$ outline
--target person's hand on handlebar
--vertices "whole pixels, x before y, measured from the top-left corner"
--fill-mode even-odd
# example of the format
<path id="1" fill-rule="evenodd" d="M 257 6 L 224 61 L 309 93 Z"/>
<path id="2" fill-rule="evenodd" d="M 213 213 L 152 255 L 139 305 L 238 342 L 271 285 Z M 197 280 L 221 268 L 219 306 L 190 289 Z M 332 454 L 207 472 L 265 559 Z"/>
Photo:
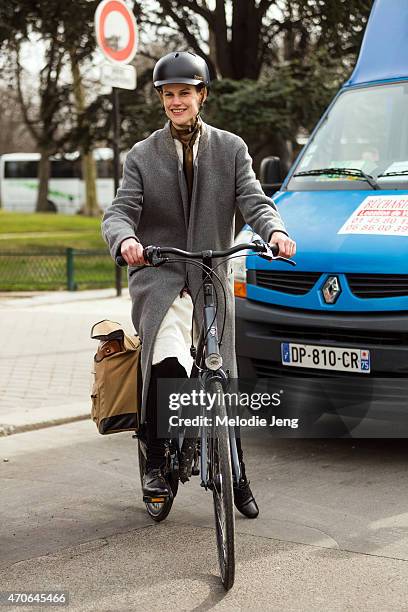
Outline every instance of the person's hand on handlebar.
<path id="1" fill-rule="evenodd" d="M 293 257 L 296 253 L 296 245 L 295 241 L 282 232 L 278 231 L 274 231 L 270 239 L 269 244 L 271 246 L 274 244 L 278 245 L 279 251 L 278 255 L 282 257 L 289 258 Z"/>
<path id="2" fill-rule="evenodd" d="M 121 244 L 121 254 L 123 258 L 128 265 L 148 265 L 144 258 L 143 251 L 143 246 L 134 238 L 129 238 L 124 240 Z"/>

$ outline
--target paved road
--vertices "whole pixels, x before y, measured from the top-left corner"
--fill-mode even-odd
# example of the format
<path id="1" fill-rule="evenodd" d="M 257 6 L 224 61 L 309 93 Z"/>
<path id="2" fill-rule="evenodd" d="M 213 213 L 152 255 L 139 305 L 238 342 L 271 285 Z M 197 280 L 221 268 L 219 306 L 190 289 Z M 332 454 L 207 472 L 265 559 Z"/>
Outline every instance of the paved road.
<path id="1" fill-rule="evenodd" d="M 262 510 L 256 522 L 237 516 L 237 581 L 233 591 L 225 595 L 219 583 L 210 495 L 203 492 L 196 481 L 182 488 L 167 522 L 153 525 L 142 507 L 134 440 L 127 434 L 100 437 L 90 420 L 0 437 L 0 590 L 67 588 L 71 594 L 69 610 L 110 612 L 151 609 L 157 607 L 185 610 L 408 610 L 408 519 L 406 485 L 407 446 L 405 440 L 273 440 L 268 434 L 246 441 L 248 471 Z M 23 299 L 0 299 L 0 333 L 4 344 L 0 357 L 0 433 L 39 426 L 57 419 L 85 417 L 89 411 L 89 374 L 95 343 L 89 337 L 91 324 L 106 317 L 130 325 L 130 298 L 115 299 L 112 291 L 46 295 Z"/>
<path id="2" fill-rule="evenodd" d="M 408 596 L 408 522 L 406 480 L 407 451 L 405 441 L 299 440 L 273 440 L 267 435 L 246 441 L 248 469 L 262 510 L 256 522 L 237 516 L 237 579 L 235 588 L 226 596 L 219 584 L 210 494 L 203 493 L 196 480 L 182 488 L 167 522 L 160 525 L 152 524 L 142 508 L 134 442 L 128 434 L 99 437 L 92 422 L 86 421 L 0 438 L 1 515 L 0 536 L 0 590 L 64 588 L 70 592 L 70 610 L 124 611 L 160 608 L 183 610 L 407 610 Z"/>

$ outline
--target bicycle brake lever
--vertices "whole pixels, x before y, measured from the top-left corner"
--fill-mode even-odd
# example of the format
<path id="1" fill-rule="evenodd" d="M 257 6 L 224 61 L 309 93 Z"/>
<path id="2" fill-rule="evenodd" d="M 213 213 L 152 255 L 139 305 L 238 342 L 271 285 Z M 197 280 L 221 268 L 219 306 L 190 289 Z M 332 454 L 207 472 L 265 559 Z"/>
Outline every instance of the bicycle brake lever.
<path id="1" fill-rule="evenodd" d="M 169 258 L 167 257 L 163 257 L 160 252 L 160 248 L 158 247 L 149 246 L 144 249 L 144 258 L 150 265 L 154 267 L 158 267 L 164 263 L 168 262 Z"/>
<path id="2" fill-rule="evenodd" d="M 155 251 L 151 254 L 151 255 L 149 259 L 150 265 L 154 267 L 158 267 L 162 265 L 168 261 L 169 259 L 168 257 L 164 257 Z"/>
<path id="3" fill-rule="evenodd" d="M 296 266 L 296 262 L 288 258 L 286 258 L 277 254 L 275 255 L 273 251 L 273 249 L 269 244 L 265 243 L 263 243 L 264 249 L 265 247 L 265 252 L 261 253 L 258 253 L 259 256 L 268 261 L 282 261 L 292 266 Z M 253 241 L 258 243 L 260 241 Z"/>
<path id="4" fill-rule="evenodd" d="M 277 257 L 273 257 L 274 262 L 275 261 L 279 261 L 280 260 L 286 263 L 291 265 L 292 266 L 296 266 L 296 262 L 288 258 L 287 258 L 280 256 L 275 256 Z"/>

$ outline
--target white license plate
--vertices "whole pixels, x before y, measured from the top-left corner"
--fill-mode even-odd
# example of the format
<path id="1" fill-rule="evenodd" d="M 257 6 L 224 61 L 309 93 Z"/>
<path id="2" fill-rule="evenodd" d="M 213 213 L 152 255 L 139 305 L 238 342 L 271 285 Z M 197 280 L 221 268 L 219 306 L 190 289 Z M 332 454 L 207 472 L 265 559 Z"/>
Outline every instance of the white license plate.
<path id="1" fill-rule="evenodd" d="M 281 350 L 282 364 L 286 366 L 320 369 L 365 373 L 370 373 L 370 351 L 366 349 L 347 348 L 345 347 L 340 348 L 328 346 L 299 344 L 293 343 L 281 343 Z"/>

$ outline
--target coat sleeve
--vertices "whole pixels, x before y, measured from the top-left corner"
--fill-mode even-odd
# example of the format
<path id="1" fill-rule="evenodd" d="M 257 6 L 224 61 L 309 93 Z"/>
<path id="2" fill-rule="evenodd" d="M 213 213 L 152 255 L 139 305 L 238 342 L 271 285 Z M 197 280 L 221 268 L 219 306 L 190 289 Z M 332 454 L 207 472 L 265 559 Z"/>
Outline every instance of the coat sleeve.
<path id="1" fill-rule="evenodd" d="M 252 228 L 259 235 L 267 242 L 270 240 L 271 236 L 274 231 L 281 231 L 287 234 L 283 221 L 272 199 L 266 196 L 263 191 L 259 182 L 256 177 L 252 167 L 252 160 L 248 152 L 246 144 L 242 141 L 242 146 L 237 150 L 235 167 L 236 177 L 236 204 L 241 212 L 244 219 Z"/>
<path id="2" fill-rule="evenodd" d="M 137 166 L 137 159 L 133 148 L 127 156 L 124 167 L 122 183 L 111 206 L 105 211 L 102 222 L 102 234 L 108 245 L 111 255 L 115 259 L 120 253 L 120 245 L 127 238 L 132 237 L 139 241 L 136 234 L 142 210 L 143 200 L 143 184 L 141 175 Z"/>

